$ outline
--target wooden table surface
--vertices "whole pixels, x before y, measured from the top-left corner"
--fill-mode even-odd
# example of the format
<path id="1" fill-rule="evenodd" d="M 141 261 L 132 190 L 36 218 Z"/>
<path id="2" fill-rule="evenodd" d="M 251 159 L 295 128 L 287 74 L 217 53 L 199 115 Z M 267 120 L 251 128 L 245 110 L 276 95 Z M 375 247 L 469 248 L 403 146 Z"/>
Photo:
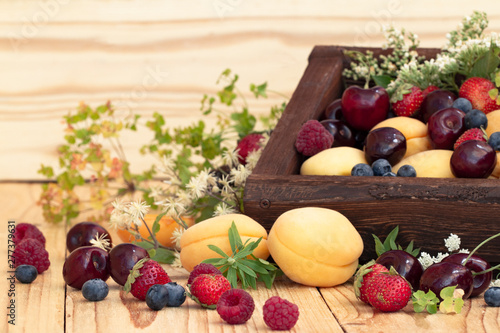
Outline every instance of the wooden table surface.
<path id="1" fill-rule="evenodd" d="M 461 314 L 414 314 L 411 305 L 396 313 L 381 313 L 355 299 L 351 282 L 332 288 L 316 288 L 303 286 L 286 279 L 278 280 L 270 291 L 261 285 L 255 290 L 249 290 L 256 303 L 256 309 L 251 319 L 245 325 L 233 326 L 224 323 L 215 311 L 203 309 L 189 299 L 179 308 L 167 308 L 158 312 L 151 311 L 144 302 L 139 301 L 129 294 L 125 295 L 117 284 L 109 279 L 110 293 L 105 300 L 95 303 L 86 301 L 78 291 L 66 286 L 62 276 L 62 268 L 66 254 L 65 241 L 66 227 L 62 225 L 51 225 L 43 221 L 40 207 L 35 204 L 41 189 L 39 184 L 8 183 L 0 185 L 0 218 L 2 222 L 0 230 L 2 269 L 3 275 L 0 279 L 0 303 L 6 314 L 10 298 L 9 289 L 15 290 L 15 326 L 8 324 L 7 319 L 0 321 L 0 332 L 46 332 L 50 333 L 73 332 L 121 332 L 269 332 L 263 321 L 262 306 L 269 297 L 278 295 L 297 304 L 300 311 L 299 321 L 292 332 L 500 332 L 500 308 L 486 307 L 482 298 L 467 300 Z M 47 240 L 46 246 L 52 266 L 31 284 L 16 283 L 12 287 L 7 279 L 10 275 L 7 268 L 7 220 L 33 223 L 42 230 Z M 185 286 L 188 273 L 184 270 L 164 265 L 171 279 Z"/>

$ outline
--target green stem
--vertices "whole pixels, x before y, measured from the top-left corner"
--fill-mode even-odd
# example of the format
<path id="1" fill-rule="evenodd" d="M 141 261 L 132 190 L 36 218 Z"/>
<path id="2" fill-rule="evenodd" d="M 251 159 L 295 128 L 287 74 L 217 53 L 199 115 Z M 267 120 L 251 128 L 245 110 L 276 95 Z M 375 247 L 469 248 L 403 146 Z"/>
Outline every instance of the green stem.
<path id="1" fill-rule="evenodd" d="M 474 276 L 484 274 L 492 271 L 496 269 L 500 268 L 500 264 L 498 265 L 497 265 L 493 267 L 491 267 L 485 270 L 478 272 L 476 272 L 472 271 L 472 275 Z"/>
<path id="2" fill-rule="evenodd" d="M 157 249 L 159 246 L 159 244 L 155 236 L 152 232 L 147 224 L 143 218 L 141 216 L 141 219 L 149 233 L 154 243 L 152 244 L 154 244 L 154 248 Z"/>
<path id="3" fill-rule="evenodd" d="M 500 233 L 498 233 L 488 238 L 479 244 L 476 248 L 471 251 L 469 255 L 466 259 L 463 264 L 464 267 L 467 262 L 468 262 L 473 254 L 482 246 L 491 240 L 500 236 Z"/>

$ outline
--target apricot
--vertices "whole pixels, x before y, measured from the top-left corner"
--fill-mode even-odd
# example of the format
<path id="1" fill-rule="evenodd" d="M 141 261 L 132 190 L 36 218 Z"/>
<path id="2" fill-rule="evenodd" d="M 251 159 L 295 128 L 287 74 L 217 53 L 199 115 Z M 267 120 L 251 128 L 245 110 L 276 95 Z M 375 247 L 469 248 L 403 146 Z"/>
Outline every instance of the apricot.
<path id="1" fill-rule="evenodd" d="M 432 150 L 425 151 L 415 154 L 404 159 L 394 166 L 393 167 L 393 172 L 397 173 L 398 169 L 403 165 L 407 164 L 412 165 L 415 169 L 418 177 L 450 178 L 455 178 L 451 170 L 450 161 L 453 151 L 447 150 L 434 149 Z"/>
<path id="2" fill-rule="evenodd" d="M 500 178 L 500 152 L 497 152 L 497 162 L 493 171 L 489 178 L 493 178 L 496 179 Z"/>
<path id="3" fill-rule="evenodd" d="M 180 259 L 183 267 L 188 271 L 192 271 L 194 267 L 205 259 L 214 258 L 220 258 L 220 255 L 208 248 L 208 245 L 215 245 L 228 255 L 232 254 L 228 236 L 228 231 L 233 221 L 237 228 L 243 244 L 249 239 L 256 242 L 261 236 L 262 238 L 258 246 L 253 253 L 256 258 L 266 259 L 270 256 L 267 244 L 267 232 L 263 226 L 251 218 L 242 214 L 228 214 L 205 220 L 194 225 L 186 230 L 181 237 L 181 248 Z"/>
<path id="4" fill-rule="evenodd" d="M 172 237 L 173 232 L 178 228 L 183 228 L 172 218 L 167 216 L 163 216 L 159 222 L 160 226 L 160 229 L 156 235 L 157 240 L 161 245 L 172 248 L 175 247 L 175 243 Z M 135 236 L 128 231 L 123 229 L 118 229 L 117 234 L 122 241 L 127 242 L 131 242 L 135 240 Z M 145 214 L 144 219 L 151 231 L 155 220 L 158 215 L 156 214 Z M 150 235 L 145 225 L 141 224 L 139 228 L 139 233 L 143 238 L 147 239 Z M 188 226 L 192 226 L 194 223 L 194 218 L 192 217 L 183 216 L 182 218 Z"/>
<path id="5" fill-rule="evenodd" d="M 268 239 L 268 246 L 272 257 L 287 277 L 296 282 L 305 285 L 319 287 L 330 287 L 344 283 L 355 273 L 358 265 L 358 260 L 363 251 L 363 242 L 359 233 L 345 216 L 334 210 L 315 207 L 305 207 L 290 210 L 280 215 L 271 228 Z"/>
<path id="6" fill-rule="evenodd" d="M 427 125 L 418 119 L 406 117 L 393 117 L 385 120 L 376 125 L 372 130 L 382 127 L 393 127 L 400 131 L 406 138 L 407 149 L 403 158 L 405 158 L 420 152 L 432 149 L 430 141 L 427 135 L 428 130 Z"/>
<path id="7" fill-rule="evenodd" d="M 500 110 L 496 110 L 491 112 L 490 112 L 486 115 L 488 122 L 488 124 L 485 130 L 488 137 L 493 133 L 496 132 L 500 131 Z"/>
<path id="8" fill-rule="evenodd" d="M 350 176 L 352 168 L 359 163 L 366 163 L 365 155 L 362 150 L 351 147 L 342 146 L 340 147 L 336 147 L 324 150 L 306 160 L 302 165 L 300 171 L 300 175 L 339 175 Z"/>

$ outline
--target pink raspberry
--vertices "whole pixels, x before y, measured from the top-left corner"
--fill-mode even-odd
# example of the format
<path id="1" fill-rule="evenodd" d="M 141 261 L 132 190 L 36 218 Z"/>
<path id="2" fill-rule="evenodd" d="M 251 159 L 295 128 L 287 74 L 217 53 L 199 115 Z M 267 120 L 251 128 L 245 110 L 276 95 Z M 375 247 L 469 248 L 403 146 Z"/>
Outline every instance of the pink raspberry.
<path id="1" fill-rule="evenodd" d="M 306 156 L 312 156 L 326 149 L 331 148 L 334 139 L 332 134 L 326 130 L 324 126 L 320 122 L 316 120 L 309 120 L 302 126 L 298 134 L 295 144 L 295 146 L 298 152 Z"/>
<path id="2" fill-rule="evenodd" d="M 237 147 L 238 151 L 238 159 L 240 164 L 246 164 L 246 159 L 249 153 L 258 150 L 262 148 L 259 142 L 265 137 L 261 134 L 256 133 L 252 133 L 247 135 L 242 139 L 238 143 Z"/>
<path id="3" fill-rule="evenodd" d="M 45 245 L 46 240 L 42 232 L 35 226 L 29 223 L 20 223 L 16 225 L 16 226 L 13 238 L 15 244 L 19 244 L 23 239 L 32 238 L 38 240 L 44 247 Z"/>
<path id="4" fill-rule="evenodd" d="M 34 266 L 37 270 L 39 275 L 50 267 L 49 255 L 45 248 L 43 244 L 37 240 L 32 238 L 25 238 L 24 240 L 17 244 L 14 251 L 13 256 L 15 260 L 15 268 L 23 264 L 30 265 Z"/>
<path id="5" fill-rule="evenodd" d="M 222 274 L 214 265 L 206 263 L 201 263 L 197 265 L 193 268 L 193 270 L 189 275 L 187 285 L 191 285 L 196 277 L 199 275 L 204 274 L 218 275 L 222 275 Z"/>
<path id="6" fill-rule="evenodd" d="M 273 296 L 266 301 L 263 307 L 263 314 L 265 323 L 273 330 L 289 330 L 294 327 L 298 320 L 299 314 L 299 310 L 297 305 L 290 302 L 277 296 Z"/>
<path id="7" fill-rule="evenodd" d="M 255 308 L 255 304 L 253 299 L 249 293 L 241 289 L 229 289 L 222 294 L 218 301 L 216 309 L 221 318 L 228 323 L 233 325 L 238 324 L 242 324 L 248 321 L 252 315 Z"/>

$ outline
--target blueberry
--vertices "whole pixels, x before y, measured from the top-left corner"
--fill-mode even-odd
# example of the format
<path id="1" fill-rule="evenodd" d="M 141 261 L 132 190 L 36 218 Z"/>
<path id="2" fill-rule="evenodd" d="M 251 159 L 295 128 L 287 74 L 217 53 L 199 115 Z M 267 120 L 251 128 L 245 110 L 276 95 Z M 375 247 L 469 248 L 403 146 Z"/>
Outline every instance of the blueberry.
<path id="1" fill-rule="evenodd" d="M 487 305 L 493 307 L 500 307 L 500 287 L 490 287 L 484 294 L 484 299 Z"/>
<path id="2" fill-rule="evenodd" d="M 381 176 L 388 177 L 395 177 L 397 176 L 394 172 L 390 171 L 385 173 Z"/>
<path id="3" fill-rule="evenodd" d="M 383 176 L 385 173 L 390 172 L 391 172 L 392 168 L 391 164 L 385 159 L 379 159 L 374 162 L 373 162 L 371 166 L 374 174 L 376 176 Z"/>
<path id="4" fill-rule="evenodd" d="M 158 311 L 162 309 L 167 305 L 169 294 L 168 288 L 164 285 L 160 284 L 155 284 L 149 288 L 147 292 L 145 301 L 149 308 L 153 310 Z"/>
<path id="5" fill-rule="evenodd" d="M 470 101 L 468 99 L 464 98 L 458 98 L 453 102 L 452 107 L 460 110 L 466 113 L 467 113 L 472 110 L 472 105 Z"/>
<path id="6" fill-rule="evenodd" d="M 492 148 L 496 151 L 500 151 L 500 132 L 495 132 L 491 134 L 488 140 L 488 142 Z"/>
<path id="7" fill-rule="evenodd" d="M 352 168 L 351 172 L 351 176 L 373 176 L 374 174 L 372 169 L 368 164 L 362 163 L 358 163 Z"/>
<path id="8" fill-rule="evenodd" d="M 82 287 L 82 293 L 83 297 L 89 301 L 100 301 L 104 299 L 108 294 L 109 288 L 105 281 L 95 278 L 97 279 L 92 279 L 85 282 Z"/>
<path id="9" fill-rule="evenodd" d="M 397 172 L 397 176 L 404 177 L 416 177 L 416 171 L 414 167 L 410 165 L 404 165 L 400 167 Z"/>
<path id="10" fill-rule="evenodd" d="M 37 277 L 38 273 L 36 268 L 34 266 L 30 265 L 20 265 L 16 268 L 15 272 L 15 276 L 19 282 L 28 284 L 33 282 Z"/>
<path id="11" fill-rule="evenodd" d="M 171 307 L 179 307 L 185 302 L 186 298 L 185 288 L 175 282 L 170 282 L 164 285 L 168 288 L 168 301 L 166 305 L 166 306 Z"/>
<path id="12" fill-rule="evenodd" d="M 473 109 L 465 115 L 464 120 L 465 126 L 467 129 L 484 127 L 482 129 L 486 129 L 488 124 L 488 120 L 485 113 L 481 111 L 476 109 Z"/>

